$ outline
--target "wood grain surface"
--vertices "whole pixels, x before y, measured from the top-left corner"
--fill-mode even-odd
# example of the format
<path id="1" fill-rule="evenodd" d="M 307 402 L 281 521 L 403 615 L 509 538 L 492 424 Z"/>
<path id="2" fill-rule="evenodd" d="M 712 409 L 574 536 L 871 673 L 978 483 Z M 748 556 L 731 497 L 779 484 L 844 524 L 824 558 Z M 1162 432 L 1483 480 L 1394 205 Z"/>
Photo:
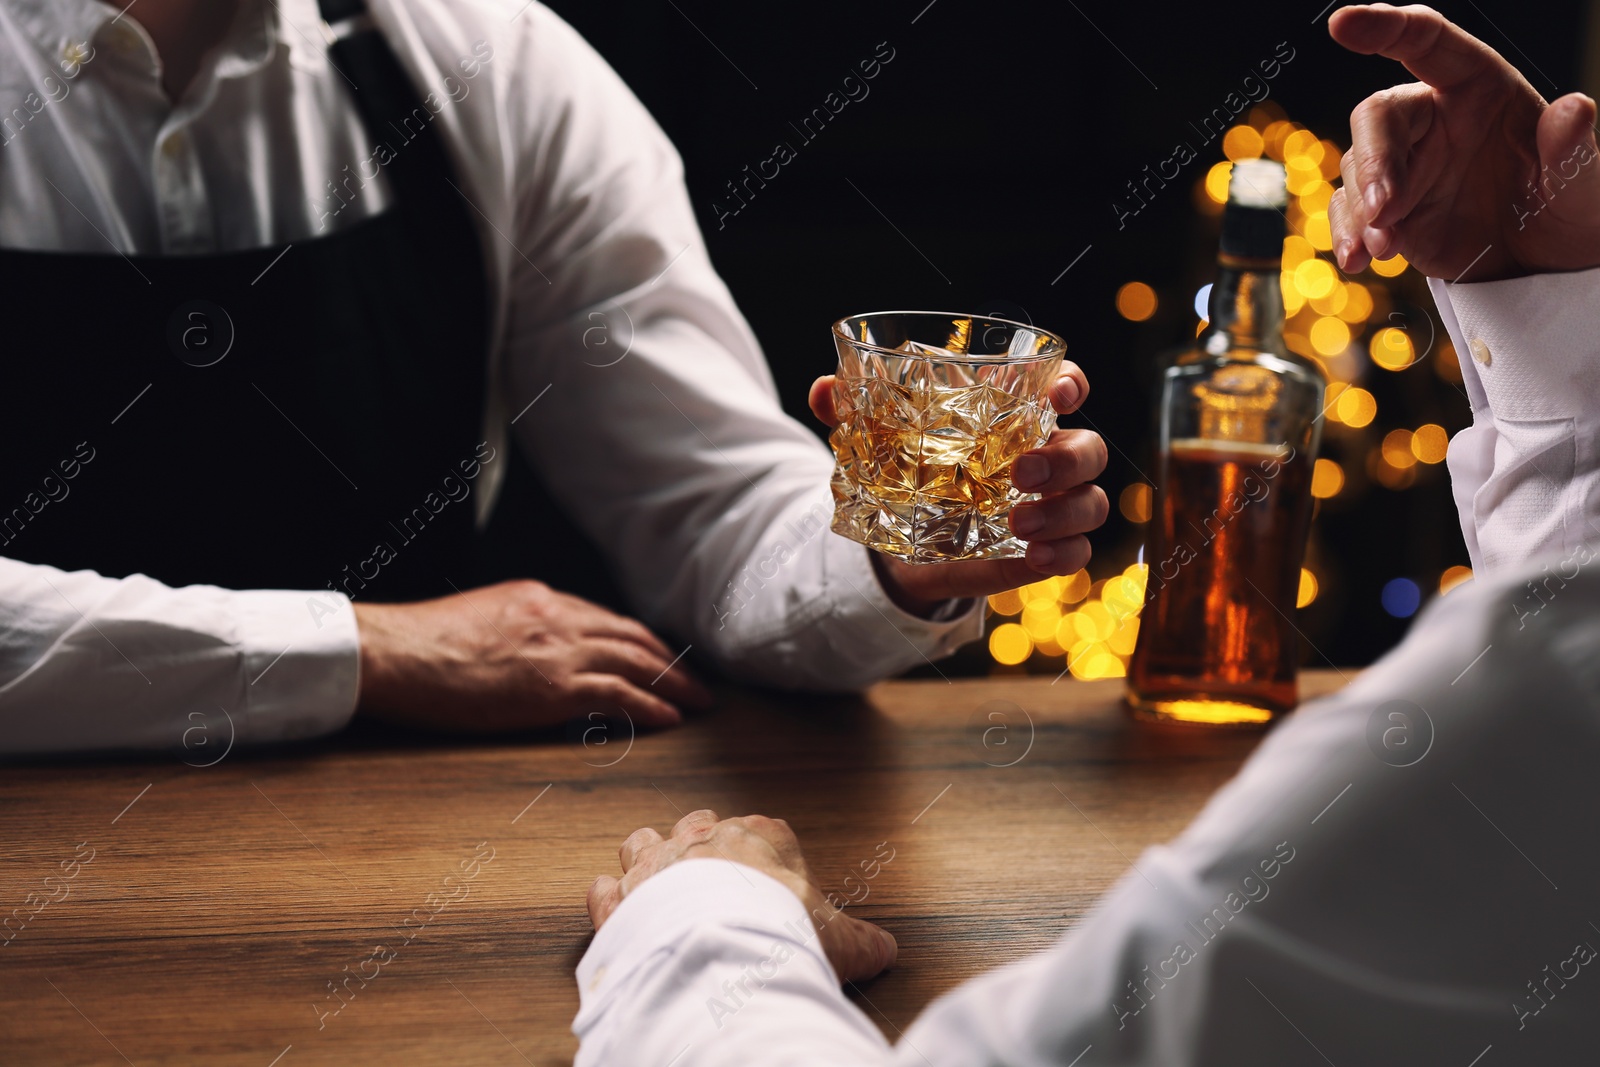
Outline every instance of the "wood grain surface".
<path id="1" fill-rule="evenodd" d="M 1120 704 L 1121 683 L 1018 678 L 884 682 L 860 698 L 797 698 L 722 688 L 717 709 L 676 730 L 630 738 L 627 725 L 581 724 L 555 736 L 483 743 L 424 739 L 359 728 L 320 742 L 267 752 L 231 751 L 209 767 L 221 744 L 157 760 L 30 763 L 0 767 L 0 932 L 0 1064 L 214 1064 L 275 1067 L 384 1061 L 412 1065 L 568 1064 L 577 1046 L 568 1029 L 578 1003 L 571 973 L 591 938 L 583 898 L 594 875 L 616 872 L 619 842 L 641 824 L 664 830 L 693 808 L 784 817 L 796 828 L 820 882 L 899 938 L 899 965 L 852 994 L 892 1040 L 931 999 L 967 977 L 1046 946 L 1077 922 L 1142 849 L 1176 834 L 1258 743 L 1261 733 L 1155 727 L 1133 721 Z M 1308 697 L 1338 688 L 1340 674 L 1310 671 L 1301 681 Z"/>

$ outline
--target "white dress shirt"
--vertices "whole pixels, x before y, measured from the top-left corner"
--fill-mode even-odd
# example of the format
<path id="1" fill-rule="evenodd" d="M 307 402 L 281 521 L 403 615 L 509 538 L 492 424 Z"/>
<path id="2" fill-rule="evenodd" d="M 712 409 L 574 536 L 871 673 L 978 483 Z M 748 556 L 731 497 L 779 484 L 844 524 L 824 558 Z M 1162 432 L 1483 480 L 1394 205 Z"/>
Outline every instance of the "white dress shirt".
<path id="1" fill-rule="evenodd" d="M 578 1067 L 672 1062 L 676 1067 L 998 1065 L 1011 1067 L 1222 1064 L 1514 1064 L 1591 1062 L 1600 1009 L 1600 851 L 1595 769 L 1600 763 L 1600 541 L 1593 533 L 1600 410 L 1600 271 L 1434 289 L 1463 363 L 1476 421 L 1451 447 L 1451 470 L 1478 578 L 1428 607 L 1399 647 L 1334 696 L 1309 704 L 1281 723 L 1176 841 L 1146 850 L 1094 911 L 1053 948 L 970 981 L 934 1003 L 893 1048 L 841 991 L 798 898 L 759 872 L 714 859 L 683 862 L 640 884 L 599 932 L 579 965 Z"/>
<path id="2" fill-rule="evenodd" d="M 371 0 L 372 14 L 422 94 L 435 93 L 438 125 L 479 228 L 494 302 L 484 439 L 501 448 L 514 436 L 561 505 L 603 550 L 639 618 L 708 654 L 734 675 L 787 687 L 852 689 L 948 653 L 982 633 L 980 603 L 950 603 L 934 622 L 901 612 L 880 589 L 865 548 L 829 532 L 831 455 L 809 430 L 783 414 L 759 346 L 710 263 L 685 192 L 678 154 L 616 74 L 553 12 L 521 0 Z M 201 253 L 310 241 L 384 209 L 392 195 L 350 98 L 350 90 L 330 60 L 314 0 L 245 0 L 234 26 L 175 107 L 163 95 L 158 56 L 136 17 L 93 0 L 0 0 L 0 247 L 84 252 Z M 302 737 L 339 728 L 352 713 L 357 685 L 357 633 L 349 600 L 331 593 L 168 588 L 145 578 L 71 574 L 0 558 L 0 752 L 179 744 L 192 709 L 224 709 L 247 741 Z M 503 464 L 489 464 L 477 505 L 480 522 L 490 513 Z M 827 369 L 826 321 L 818 319 L 818 371 Z"/>

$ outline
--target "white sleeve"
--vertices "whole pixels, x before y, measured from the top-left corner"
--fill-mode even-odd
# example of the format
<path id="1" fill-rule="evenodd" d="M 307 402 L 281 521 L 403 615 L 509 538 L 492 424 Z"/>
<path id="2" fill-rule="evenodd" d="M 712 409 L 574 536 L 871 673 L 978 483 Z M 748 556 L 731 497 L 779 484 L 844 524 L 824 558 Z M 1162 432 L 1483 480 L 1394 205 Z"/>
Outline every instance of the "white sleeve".
<path id="1" fill-rule="evenodd" d="M 496 59 L 496 70 L 518 71 L 517 108 L 527 110 L 517 201 L 506 349 L 512 431 L 553 495 L 603 551 L 640 618 L 679 635 L 737 676 L 772 684 L 814 689 L 854 689 L 944 655 L 981 635 L 982 601 L 963 601 L 942 621 L 917 618 L 894 606 L 877 582 L 866 548 L 830 532 L 832 455 L 813 433 L 784 413 L 760 347 L 709 259 L 683 184 L 681 161 L 670 142 L 620 79 L 569 26 L 535 3 L 516 58 Z M 834 369 L 826 315 L 806 324 L 820 374 Z"/>
<path id="2" fill-rule="evenodd" d="M 122 749 L 172 749 L 192 764 L 212 762 L 233 744 L 297 739 L 339 730 L 351 717 L 357 696 L 358 646 L 354 613 L 348 598 L 330 592 L 232 591 L 210 586 L 168 587 L 141 574 L 119 579 L 0 559 L 0 752 L 9 754 Z"/>
<path id="3" fill-rule="evenodd" d="M 1600 836 L 1592 773 L 1600 752 L 1600 574 L 1583 570 L 1596 554 L 1582 549 L 1473 583 L 1430 605 L 1403 644 L 1333 697 L 1303 707 L 1274 731 L 1177 840 L 1146 851 L 1089 916 L 1054 948 L 965 984 L 932 1005 L 893 1050 L 897 1066 L 1084 1067 L 1261 1063 L 1468 1064 L 1492 1046 L 1497 1062 L 1581 1062 L 1591 1049 L 1599 989 L 1578 976 L 1595 965 L 1600 934 L 1579 904 L 1600 892 L 1600 852 L 1573 844 Z M 747 888 L 699 863 L 653 893 L 647 881 L 621 907 L 581 963 L 580 1065 L 669 1062 L 687 1046 L 679 1065 L 833 1064 L 839 1067 L 885 1062 L 859 1014 L 842 999 L 827 970 L 791 937 L 805 913 L 781 885 Z M 713 1020 L 726 989 L 783 947 L 803 963 L 752 989 L 733 1016 Z M 1539 609 L 1519 615 L 1506 608 L 1545 565 L 1563 582 Z"/>
<path id="4" fill-rule="evenodd" d="M 1474 417 L 1473 425 L 1451 440 L 1448 458 L 1455 499 L 1474 568 L 1480 575 L 1518 564 L 1544 552 L 1570 551 L 1594 533 L 1600 520 L 1600 440 L 1600 267 L 1592 270 L 1471 284 L 1450 284 L 1432 278 L 1428 282 L 1457 352 Z"/>
<path id="5" fill-rule="evenodd" d="M 598 933 L 577 969 L 581 1008 L 572 1027 L 582 1043 L 573 1067 L 627 1064 L 671 1064 L 675 1067 L 748 1067 L 778 1063 L 813 1067 L 870 1067 L 892 1063 L 889 1046 L 873 1024 L 845 998 L 804 906 L 788 887 L 756 869 L 716 858 L 681 861 L 645 881 L 628 896 Z"/>

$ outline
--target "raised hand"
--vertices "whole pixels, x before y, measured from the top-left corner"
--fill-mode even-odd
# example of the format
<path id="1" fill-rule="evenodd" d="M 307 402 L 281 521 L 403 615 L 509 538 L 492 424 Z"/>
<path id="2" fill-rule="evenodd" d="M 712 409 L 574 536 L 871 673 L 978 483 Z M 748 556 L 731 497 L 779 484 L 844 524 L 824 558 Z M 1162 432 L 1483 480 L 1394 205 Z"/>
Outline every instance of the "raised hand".
<path id="1" fill-rule="evenodd" d="M 1029 544 L 1025 558 L 912 565 L 882 553 L 873 553 L 874 565 L 888 595 L 906 610 L 924 614 L 942 600 L 993 594 L 1041 580 L 1043 576 L 1069 574 L 1087 566 L 1092 550 L 1085 534 L 1102 526 L 1109 513 L 1109 500 L 1101 488 L 1088 482 L 1105 471 L 1108 449 L 1098 434 L 1084 429 L 1056 429 L 1043 447 L 1020 456 L 1013 466 L 1013 481 L 1018 489 L 1042 494 L 1042 499 L 1014 507 L 1009 520 L 1012 531 Z M 1083 370 L 1068 361 L 1050 392 L 1051 402 L 1060 415 L 1077 411 L 1089 394 L 1089 384 Z M 835 376 L 818 377 L 809 391 L 809 405 L 819 420 L 832 427 L 839 423 L 834 404 Z"/>
<path id="2" fill-rule="evenodd" d="M 1600 265 L 1600 159 L 1594 135 L 1596 101 L 1579 93 L 1568 94 L 1549 104 L 1502 56 L 1428 7 L 1378 4 L 1342 8 L 1329 18 L 1330 35 L 1348 50 L 1398 60 L 1420 81 L 1384 90 L 1362 101 L 1351 116 L 1352 147 L 1342 160 L 1342 186 L 1333 196 L 1329 210 L 1335 253 L 1344 271 L 1360 271 L 1373 259 L 1401 254 L 1427 276 L 1472 282 Z"/>

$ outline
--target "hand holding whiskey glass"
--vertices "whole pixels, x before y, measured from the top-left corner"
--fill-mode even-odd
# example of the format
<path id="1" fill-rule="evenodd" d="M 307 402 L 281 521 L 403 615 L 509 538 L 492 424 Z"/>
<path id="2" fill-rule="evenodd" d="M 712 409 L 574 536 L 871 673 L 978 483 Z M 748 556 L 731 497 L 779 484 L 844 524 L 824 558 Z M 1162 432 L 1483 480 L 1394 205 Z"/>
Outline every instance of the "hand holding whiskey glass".
<path id="1" fill-rule="evenodd" d="M 830 439 L 837 461 L 832 485 L 835 502 L 833 531 L 912 564 L 1023 557 L 1026 547 L 1007 522 L 1014 506 L 1040 497 L 1015 488 L 1012 466 L 1020 456 L 1049 442 L 1057 422 L 1048 392 L 1060 372 L 1065 343 L 1053 333 L 1008 320 L 938 312 L 885 312 L 843 318 L 832 329 L 840 364 L 833 398 L 838 423 Z"/>

